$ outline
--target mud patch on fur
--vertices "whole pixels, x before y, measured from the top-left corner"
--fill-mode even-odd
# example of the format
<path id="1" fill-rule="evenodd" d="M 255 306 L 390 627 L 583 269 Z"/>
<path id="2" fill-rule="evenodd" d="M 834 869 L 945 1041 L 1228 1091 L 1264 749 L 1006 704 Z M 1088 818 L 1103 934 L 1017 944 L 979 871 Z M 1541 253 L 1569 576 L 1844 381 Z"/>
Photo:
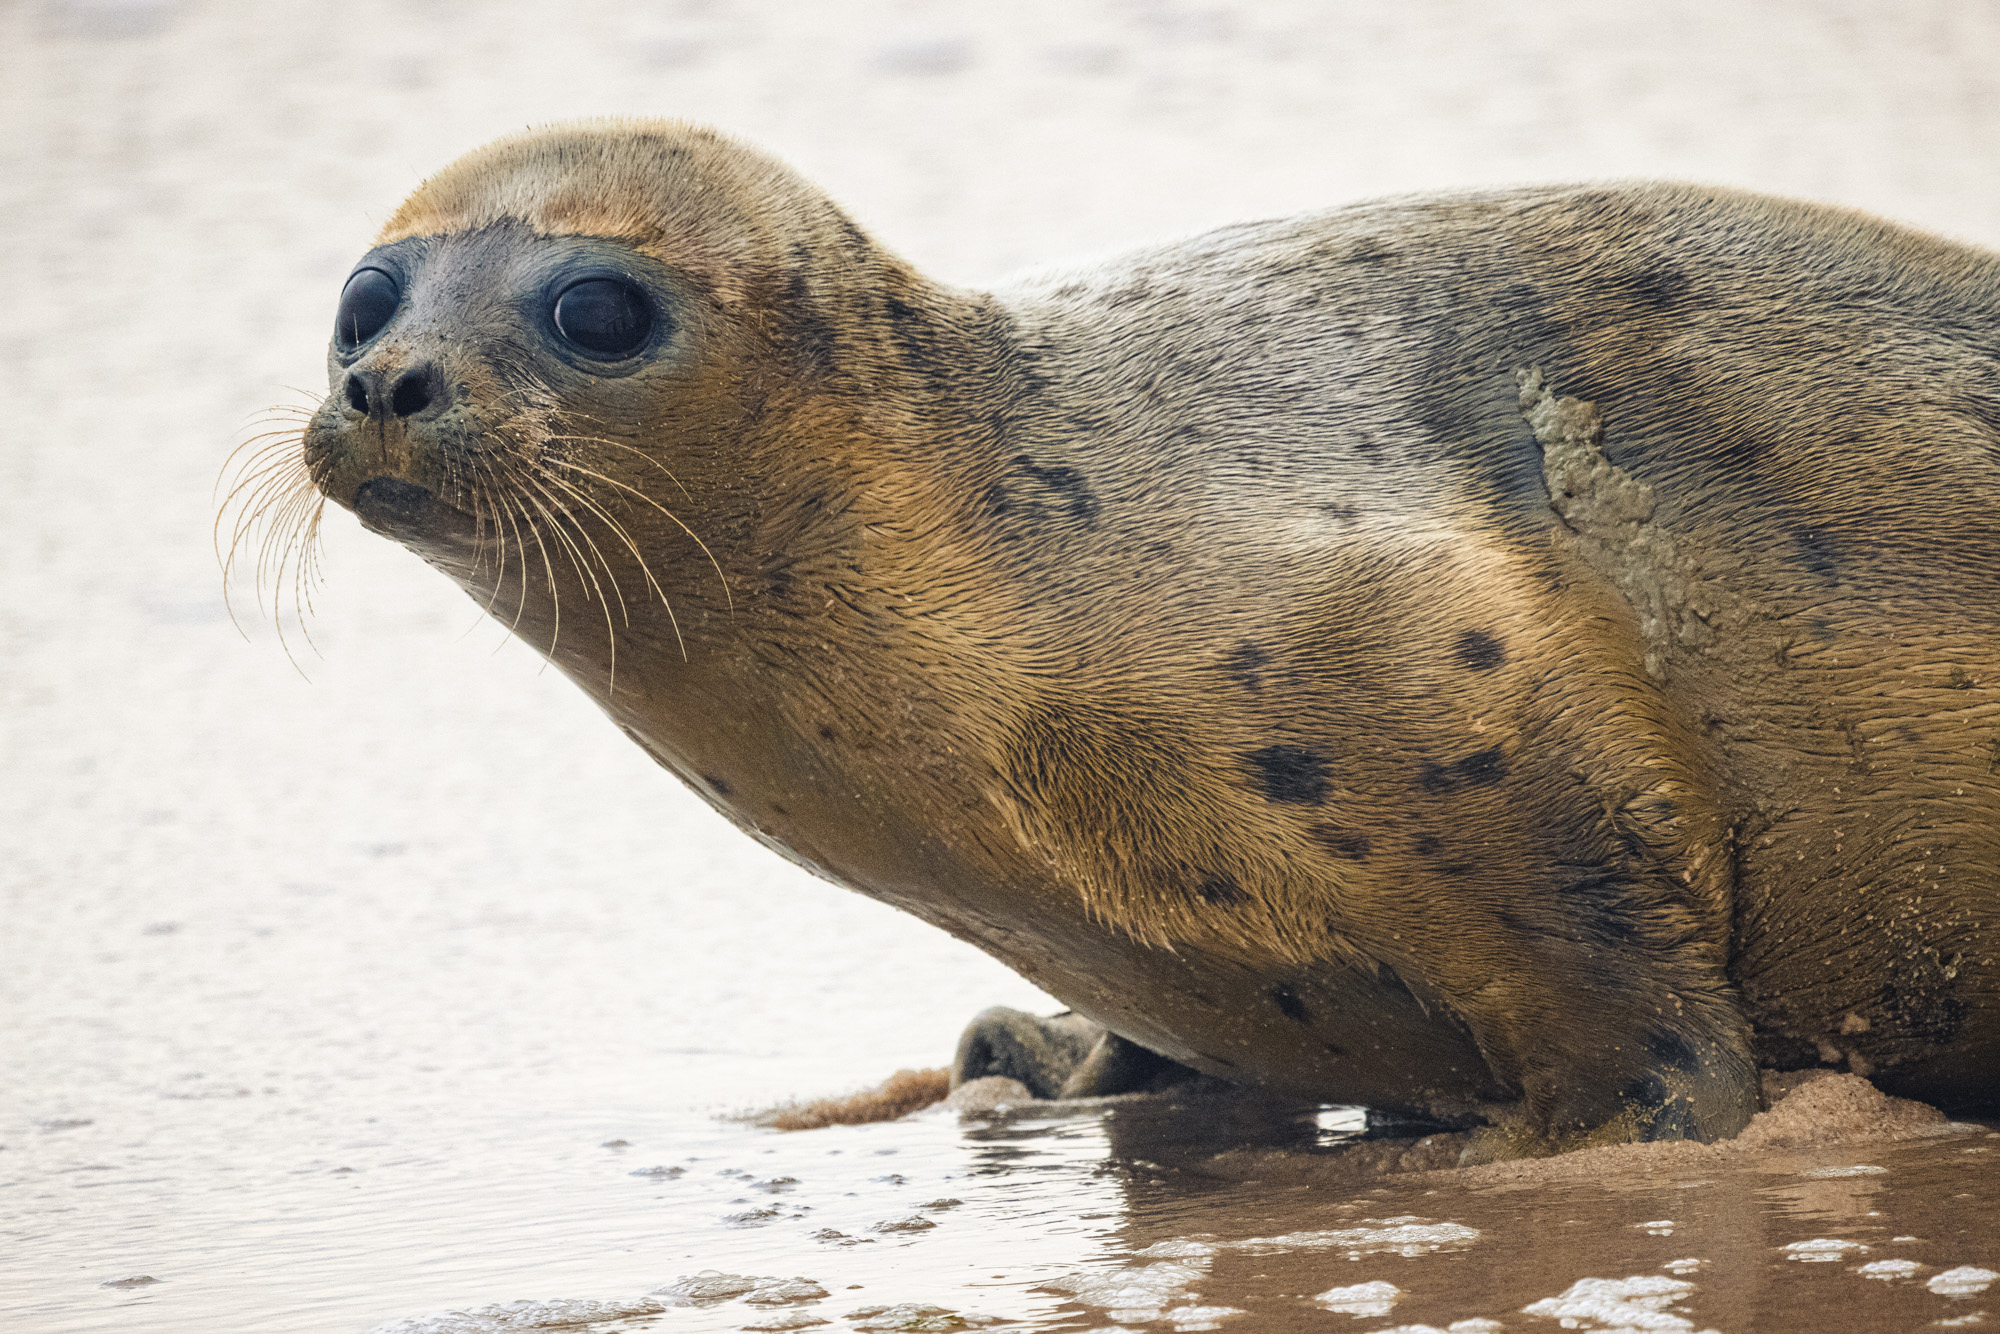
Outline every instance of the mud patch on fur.
<path id="1" fill-rule="evenodd" d="M 875 1088 L 845 1096 L 789 1104 L 746 1117 L 754 1124 L 782 1131 L 810 1130 L 839 1125 L 855 1125 L 894 1120 L 945 1100 L 950 1091 L 949 1072 L 942 1069 L 900 1070 Z"/>
<path id="2" fill-rule="evenodd" d="M 1667 662 L 1676 650 L 1699 653 L 1714 645 L 1726 614 L 1735 609 L 1673 535 L 1654 522 L 1657 500 L 1653 488 L 1612 463 L 1603 445 L 1603 424 L 1594 403 L 1557 395 L 1547 387 L 1539 367 L 1516 371 L 1520 410 L 1543 450 L 1543 472 L 1552 508 L 1575 539 L 1582 559 L 1612 581 L 1636 612 L 1647 646 L 1645 668 L 1655 679 L 1664 679 Z"/>

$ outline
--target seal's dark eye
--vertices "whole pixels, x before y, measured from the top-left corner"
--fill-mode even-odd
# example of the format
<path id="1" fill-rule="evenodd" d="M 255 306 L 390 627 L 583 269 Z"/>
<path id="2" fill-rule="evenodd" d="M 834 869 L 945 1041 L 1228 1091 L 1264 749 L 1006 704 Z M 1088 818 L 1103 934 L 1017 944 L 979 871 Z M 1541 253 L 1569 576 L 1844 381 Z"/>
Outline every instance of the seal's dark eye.
<path id="1" fill-rule="evenodd" d="M 343 290 L 336 319 L 335 342 L 343 349 L 352 349 L 372 339 L 391 319 L 400 301 L 400 287 L 392 276 L 381 269 L 365 268 L 352 274 Z"/>
<path id="2" fill-rule="evenodd" d="M 556 300 L 552 316 L 557 330 L 569 342 L 591 357 L 613 361 L 631 355 L 643 344 L 653 327 L 653 311 L 643 295 L 629 283 L 608 279 L 588 279 L 566 288 Z"/>

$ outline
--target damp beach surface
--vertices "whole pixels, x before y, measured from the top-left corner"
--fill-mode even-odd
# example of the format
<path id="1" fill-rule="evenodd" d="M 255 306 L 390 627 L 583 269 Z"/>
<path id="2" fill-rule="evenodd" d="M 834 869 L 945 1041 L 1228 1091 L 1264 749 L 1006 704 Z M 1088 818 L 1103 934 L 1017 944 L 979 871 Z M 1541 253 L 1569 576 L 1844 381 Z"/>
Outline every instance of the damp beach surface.
<path id="1" fill-rule="evenodd" d="M 1795 1091 L 1794 1131 L 1725 1153 L 1675 1147 L 1457 1172 L 1449 1143 L 1368 1131 L 1358 1111 L 1190 1096 L 1009 1109 L 781 1134 L 739 1115 L 940 1063 L 977 1009 L 1055 1005 L 991 960 L 888 909 L 808 879 L 704 809 L 524 647 L 408 554 L 330 515 L 316 613 L 277 636 L 246 585 L 230 621 L 211 540 L 219 465 L 272 404 L 311 402 L 340 283 L 380 223 L 424 173 L 521 124 L 605 112 L 689 116 L 742 134 L 793 163 L 922 269 L 964 283 L 1217 225 L 1416 189 L 1647 176 L 1711 181 L 1853 205 L 1988 246 L 2000 244 L 2000 16 L 1987 6 L 1549 2 L 1529 12 L 1453 0 L 1394 5 L 1146 0 L 977 6 L 893 0 L 231 5 L 212 0 L 39 0 L 0 8 L 0 291 L 0 533 L 0 1303 L 7 1334 L 494 1334 L 529 1331 L 1088 1329 L 1878 1331 L 2000 1323 L 2000 1137 L 1868 1103 L 1849 1083 Z"/>

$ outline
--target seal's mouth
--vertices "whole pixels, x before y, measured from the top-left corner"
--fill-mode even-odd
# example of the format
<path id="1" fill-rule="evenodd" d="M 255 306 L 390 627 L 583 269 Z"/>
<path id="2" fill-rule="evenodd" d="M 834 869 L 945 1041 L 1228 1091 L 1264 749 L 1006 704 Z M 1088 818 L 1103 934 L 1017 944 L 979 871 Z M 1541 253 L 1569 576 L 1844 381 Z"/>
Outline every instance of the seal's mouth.
<path id="1" fill-rule="evenodd" d="M 351 507 L 363 524 L 372 530 L 397 538 L 415 538 L 431 534 L 438 526 L 442 507 L 430 490 L 391 476 L 380 476 L 362 483 L 355 491 Z"/>

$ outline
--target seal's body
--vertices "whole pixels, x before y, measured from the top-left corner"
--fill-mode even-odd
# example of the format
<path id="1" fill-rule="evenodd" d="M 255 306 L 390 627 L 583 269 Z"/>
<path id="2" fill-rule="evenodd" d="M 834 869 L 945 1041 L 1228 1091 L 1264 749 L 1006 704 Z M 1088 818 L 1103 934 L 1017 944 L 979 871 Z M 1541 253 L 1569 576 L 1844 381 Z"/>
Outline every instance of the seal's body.
<path id="1" fill-rule="evenodd" d="M 1506 1153 L 1602 1138 L 1733 1135 L 1755 1108 L 1754 1065 L 1844 1061 L 1899 1093 L 1965 1104 L 2000 1098 L 2000 260 L 1847 212 L 1686 186 L 1551 188 L 1399 201 L 1238 227 L 988 294 L 942 287 L 915 274 L 784 168 L 708 132 L 660 122 L 559 128 L 485 148 L 427 182 L 392 220 L 344 297 L 328 398 L 304 440 L 315 485 L 458 580 L 590 693 L 635 740 L 748 831 L 801 863 L 982 946 L 1121 1039 L 1205 1073 L 1324 1099 L 1512 1126 Z"/>

